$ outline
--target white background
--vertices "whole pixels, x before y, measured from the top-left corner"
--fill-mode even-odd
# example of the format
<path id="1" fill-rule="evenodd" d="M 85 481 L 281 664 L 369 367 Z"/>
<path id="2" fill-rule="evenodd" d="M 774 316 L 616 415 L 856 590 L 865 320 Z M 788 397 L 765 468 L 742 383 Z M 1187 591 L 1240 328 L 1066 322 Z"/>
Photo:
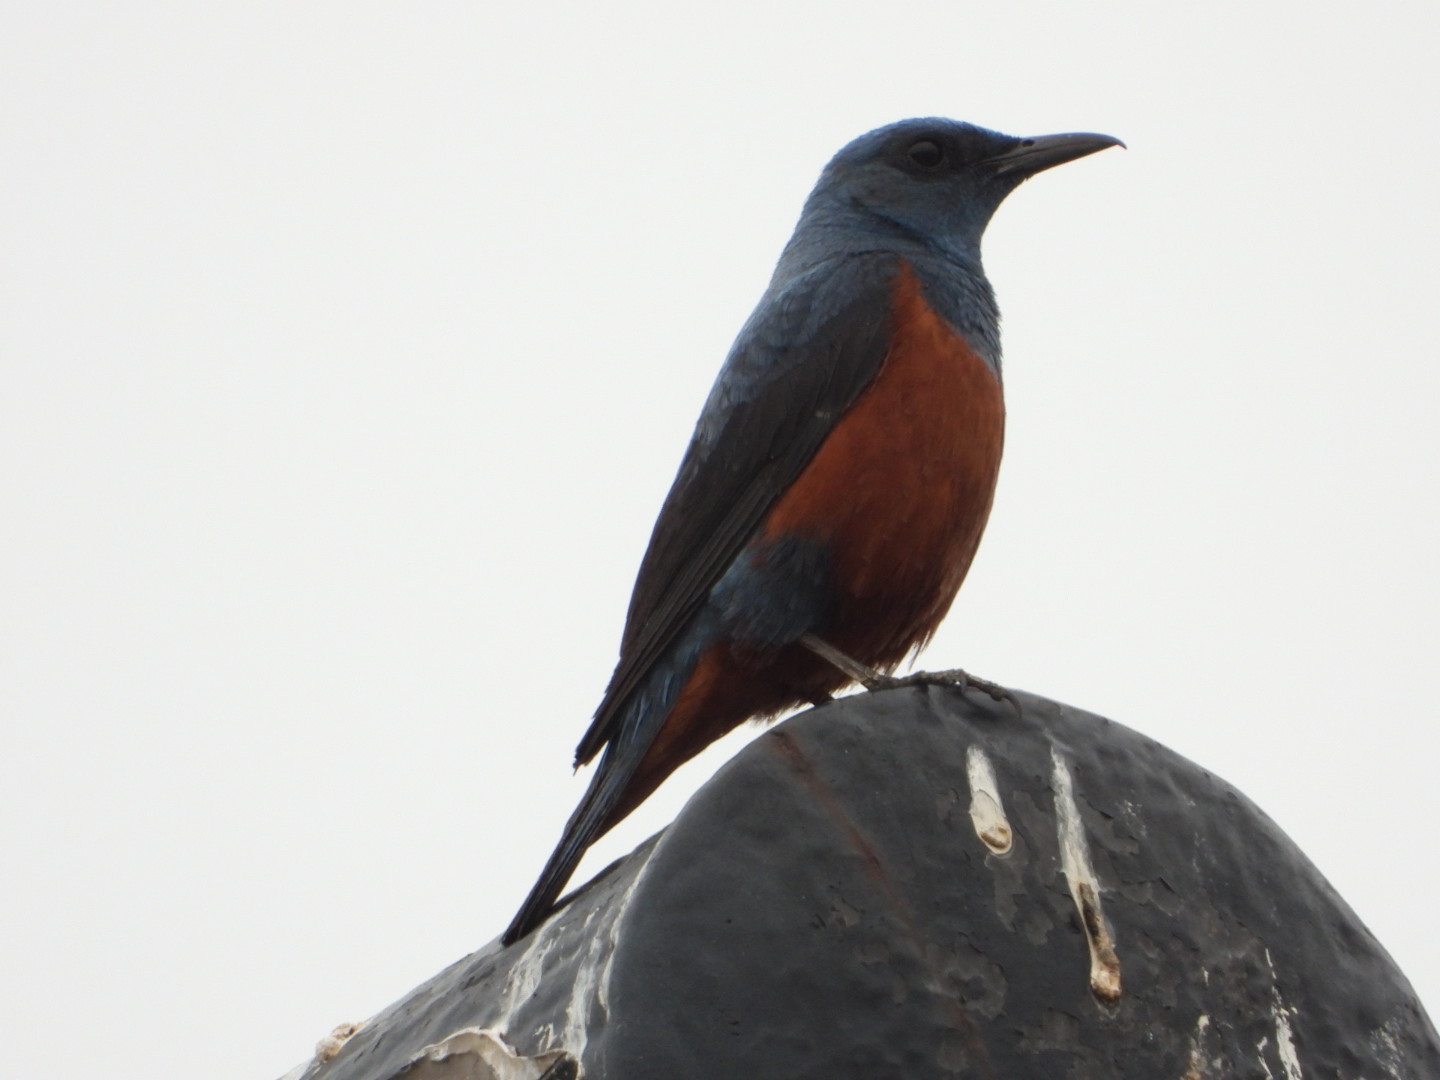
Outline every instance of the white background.
<path id="1" fill-rule="evenodd" d="M 0 1027 L 0 1074 L 273 1080 L 338 1022 L 364 1018 L 502 929 L 583 790 L 568 761 L 612 666 L 632 575 L 704 394 L 825 160 L 860 131 L 909 115 L 946 114 L 1021 134 L 1098 129 L 1131 144 L 1040 176 L 1009 199 L 987 236 L 987 264 L 1005 312 L 1009 444 L 992 524 L 963 595 L 925 658 L 1096 710 L 1152 735 L 1238 785 L 1281 823 L 1345 895 L 1433 1006 L 1440 998 L 1433 709 L 1437 630 L 1437 138 L 1439 10 L 1434 4 L 680 4 L 7 3 L 0 15 L 0 546 Z M 656 830 L 752 727 L 685 770 L 597 850 L 585 875 Z"/>

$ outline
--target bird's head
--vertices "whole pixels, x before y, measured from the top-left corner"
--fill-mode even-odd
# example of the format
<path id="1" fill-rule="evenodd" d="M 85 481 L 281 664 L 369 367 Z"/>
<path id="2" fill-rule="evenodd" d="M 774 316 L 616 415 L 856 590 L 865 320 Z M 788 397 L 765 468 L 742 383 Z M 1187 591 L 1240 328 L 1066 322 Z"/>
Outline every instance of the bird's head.
<path id="1" fill-rule="evenodd" d="M 942 117 L 901 121 L 864 134 L 843 148 L 826 166 L 806 205 L 802 221 L 826 231 L 833 228 L 854 230 L 882 241 L 886 238 L 932 246 L 958 256 L 978 256 L 980 238 L 997 207 L 1020 183 L 1041 171 L 1122 143 L 1108 135 L 1078 133 L 1019 138 Z"/>

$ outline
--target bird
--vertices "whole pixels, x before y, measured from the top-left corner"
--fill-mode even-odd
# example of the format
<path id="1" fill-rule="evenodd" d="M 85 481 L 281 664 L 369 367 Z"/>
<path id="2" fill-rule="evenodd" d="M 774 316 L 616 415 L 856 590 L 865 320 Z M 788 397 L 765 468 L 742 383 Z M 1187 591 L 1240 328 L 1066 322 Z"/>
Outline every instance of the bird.
<path id="1" fill-rule="evenodd" d="M 587 848 L 642 802 L 676 768 L 747 719 L 765 720 L 807 703 L 818 704 L 854 681 L 871 688 L 900 683 L 887 674 L 927 643 L 951 605 L 976 552 L 993 501 L 1005 432 L 998 307 L 981 263 L 981 237 L 998 206 L 1023 180 L 1050 168 L 1124 143 L 1106 134 L 1073 133 L 1021 138 L 947 118 L 907 119 L 870 131 L 844 146 L 823 169 L 757 307 L 742 328 L 710 391 L 641 563 L 625 622 L 617 667 L 575 755 L 576 769 L 601 757 L 590 784 L 535 885 L 500 940 L 508 947 L 544 923 Z M 938 676 L 968 681 L 958 670 Z"/>

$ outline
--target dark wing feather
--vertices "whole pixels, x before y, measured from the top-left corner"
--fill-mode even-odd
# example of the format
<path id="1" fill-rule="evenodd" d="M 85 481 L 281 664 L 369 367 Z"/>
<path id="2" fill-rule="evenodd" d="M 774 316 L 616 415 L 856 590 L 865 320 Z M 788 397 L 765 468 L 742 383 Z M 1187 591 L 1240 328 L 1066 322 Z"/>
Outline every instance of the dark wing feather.
<path id="1" fill-rule="evenodd" d="M 767 511 L 805 468 L 835 424 L 883 365 L 889 339 L 892 283 L 898 263 L 893 257 L 870 255 L 845 258 L 809 274 L 790 288 L 768 296 L 731 352 L 655 526 L 633 593 L 617 667 L 590 727 L 577 749 L 576 765 L 588 763 L 613 735 L 614 722 L 626 701 L 703 603 L 712 587 L 763 522 Z"/>

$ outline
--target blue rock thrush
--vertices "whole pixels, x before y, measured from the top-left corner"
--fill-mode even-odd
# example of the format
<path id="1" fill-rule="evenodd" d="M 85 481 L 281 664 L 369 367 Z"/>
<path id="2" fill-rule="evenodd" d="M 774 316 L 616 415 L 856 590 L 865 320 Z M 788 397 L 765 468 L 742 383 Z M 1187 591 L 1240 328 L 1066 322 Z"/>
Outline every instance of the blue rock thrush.
<path id="1" fill-rule="evenodd" d="M 997 306 L 981 265 L 980 239 L 996 208 L 1021 182 L 1043 170 L 1121 143 L 1105 134 L 1066 134 L 1018 139 L 949 119 L 910 119 L 868 133 L 843 148 L 823 170 L 767 289 L 721 369 L 655 527 L 635 585 L 615 673 L 576 754 L 578 766 L 603 753 L 596 774 L 537 883 L 501 940 L 508 946 L 543 922 L 588 846 L 638 805 L 676 768 L 746 719 L 770 717 L 858 681 L 870 687 L 894 683 L 882 675 L 928 641 L 951 604 L 973 559 L 991 506 L 1002 450 L 1004 419 Z"/>

